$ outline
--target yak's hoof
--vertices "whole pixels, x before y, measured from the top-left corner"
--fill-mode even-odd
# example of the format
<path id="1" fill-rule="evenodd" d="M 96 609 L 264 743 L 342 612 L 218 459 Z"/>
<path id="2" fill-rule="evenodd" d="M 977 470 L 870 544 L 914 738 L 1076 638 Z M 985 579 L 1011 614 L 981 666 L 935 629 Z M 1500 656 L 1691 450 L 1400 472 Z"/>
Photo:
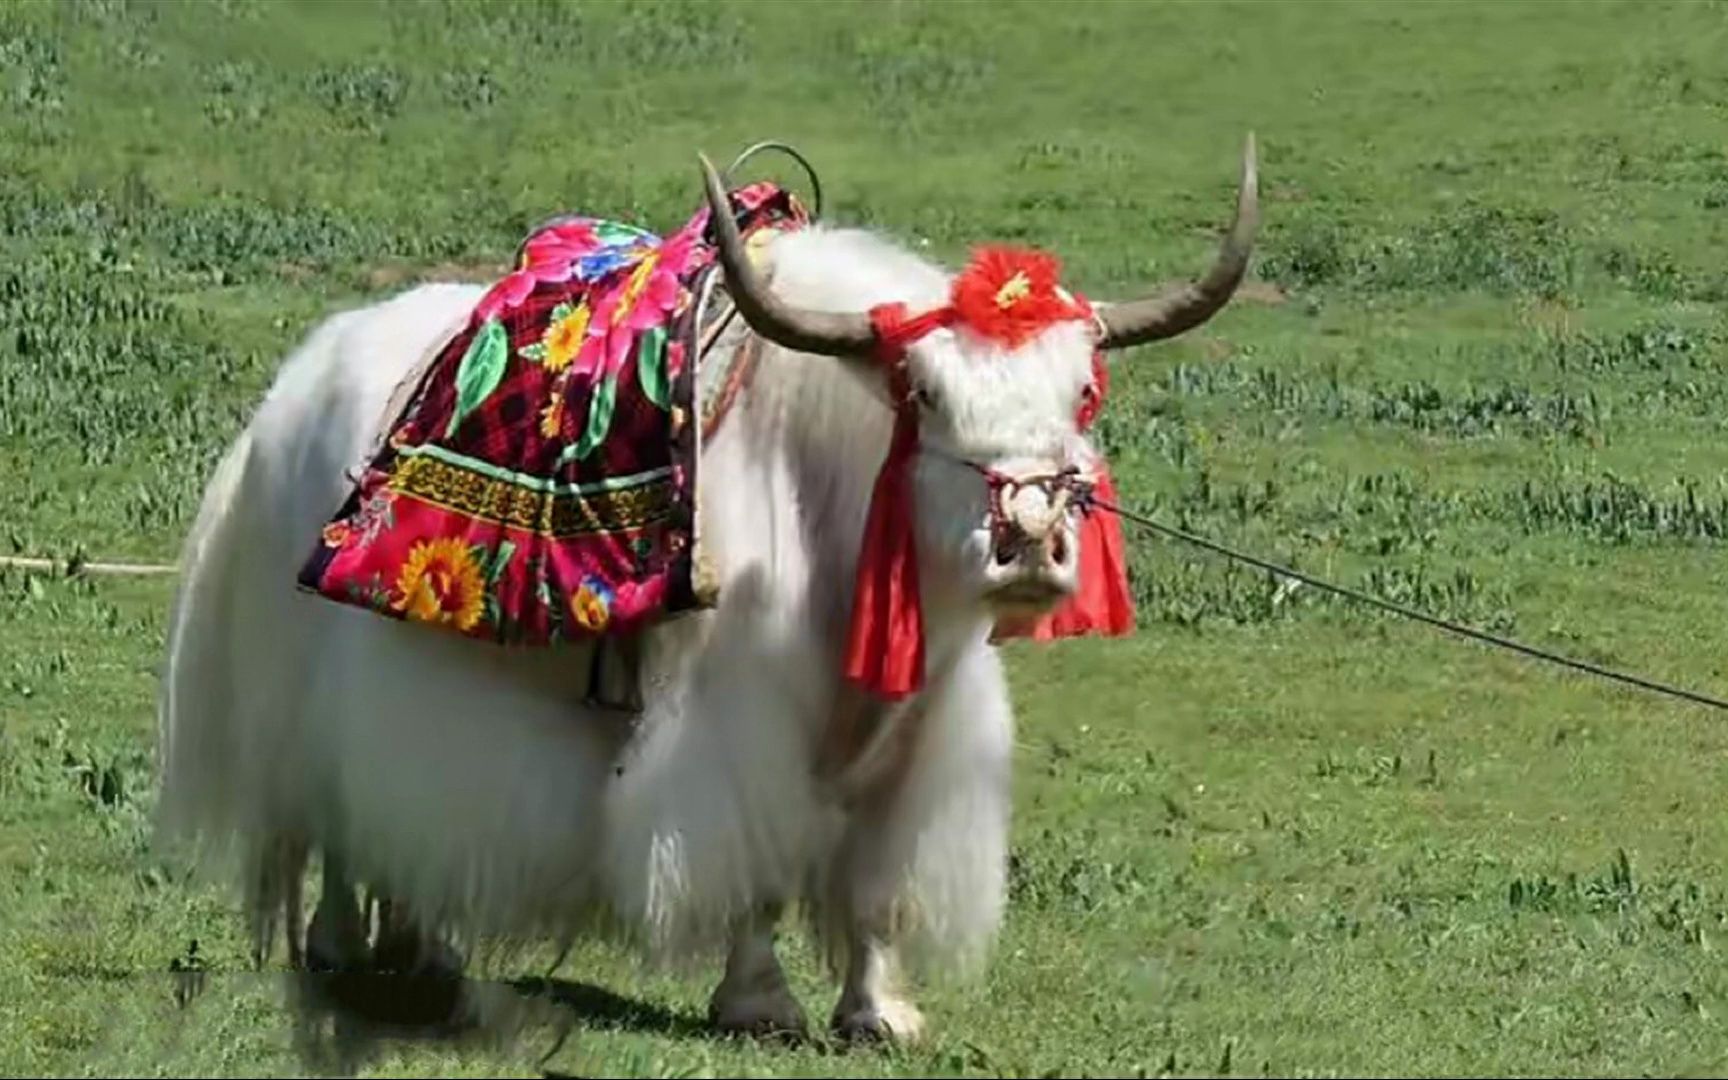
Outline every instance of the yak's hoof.
<path id="1" fill-rule="evenodd" d="M 303 954 L 304 970 L 315 973 L 347 973 L 363 971 L 369 965 L 365 943 L 356 932 L 344 932 L 334 929 L 316 913 L 307 931 Z"/>
<path id="2" fill-rule="evenodd" d="M 908 1001 L 890 1000 L 867 1006 L 843 1007 L 836 1012 L 831 1025 L 836 1036 L 845 1043 L 889 1043 L 905 1045 L 918 1042 L 924 1034 L 924 1019 L 921 1012 Z"/>
<path id="3" fill-rule="evenodd" d="M 465 967 L 465 957 L 453 947 L 442 941 L 426 941 L 411 935 L 389 937 L 380 942 L 374 951 L 372 966 L 378 972 L 409 975 L 419 978 L 455 980 L 460 978 Z"/>
<path id="4" fill-rule="evenodd" d="M 709 1008 L 710 1024 L 723 1034 L 747 1036 L 766 1040 L 799 1041 L 808 1035 L 808 1022 L 804 1011 L 785 989 L 723 1000 L 718 993 Z"/>

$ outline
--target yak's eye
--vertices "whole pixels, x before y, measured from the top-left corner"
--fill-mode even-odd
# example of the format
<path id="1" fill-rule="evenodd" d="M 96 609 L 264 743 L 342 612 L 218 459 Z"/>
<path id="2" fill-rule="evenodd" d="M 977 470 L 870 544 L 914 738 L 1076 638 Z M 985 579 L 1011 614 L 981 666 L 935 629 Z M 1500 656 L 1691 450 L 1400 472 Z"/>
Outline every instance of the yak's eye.
<path id="1" fill-rule="evenodd" d="M 934 411 L 936 407 L 937 397 L 935 393 L 926 386 L 918 385 L 914 387 L 913 394 L 915 400 L 923 409 Z"/>

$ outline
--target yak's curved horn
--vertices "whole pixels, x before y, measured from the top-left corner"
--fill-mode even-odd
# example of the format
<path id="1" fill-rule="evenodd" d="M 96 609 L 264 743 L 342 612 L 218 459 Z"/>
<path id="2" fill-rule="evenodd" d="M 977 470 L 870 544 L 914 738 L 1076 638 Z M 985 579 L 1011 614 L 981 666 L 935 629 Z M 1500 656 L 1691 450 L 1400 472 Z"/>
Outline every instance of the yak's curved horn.
<path id="1" fill-rule="evenodd" d="M 1208 320 L 1231 299 L 1247 267 L 1259 219 L 1255 136 L 1250 132 L 1245 147 L 1236 216 L 1212 267 L 1202 280 L 1184 285 L 1167 295 L 1115 304 L 1098 311 L 1103 330 L 1100 343 L 1103 349 L 1118 349 L 1176 336 Z"/>
<path id="2" fill-rule="evenodd" d="M 748 325 L 763 337 L 794 351 L 833 356 L 865 356 L 874 349 L 876 338 L 870 319 L 863 314 L 814 311 L 790 308 L 768 290 L 754 270 L 745 251 L 728 198 L 714 166 L 705 155 L 699 154 L 719 259 L 723 267 L 732 300 Z"/>

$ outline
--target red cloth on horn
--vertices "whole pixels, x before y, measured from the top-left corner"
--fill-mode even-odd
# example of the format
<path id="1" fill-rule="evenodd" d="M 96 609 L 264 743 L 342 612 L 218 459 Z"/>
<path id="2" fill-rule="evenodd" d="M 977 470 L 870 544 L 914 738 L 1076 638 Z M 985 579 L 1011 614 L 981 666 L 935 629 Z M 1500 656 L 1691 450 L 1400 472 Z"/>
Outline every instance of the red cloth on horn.
<path id="1" fill-rule="evenodd" d="M 905 367 L 906 344 L 948 321 L 949 309 L 940 309 L 907 321 L 903 304 L 883 305 L 870 311 L 877 335 L 877 357 L 885 366 L 889 392 L 896 411 L 891 444 L 875 483 L 855 577 L 853 608 L 844 663 L 844 675 L 882 698 L 897 699 L 918 690 L 923 685 L 925 649 L 914 522 L 911 466 L 919 441 L 919 419 Z"/>

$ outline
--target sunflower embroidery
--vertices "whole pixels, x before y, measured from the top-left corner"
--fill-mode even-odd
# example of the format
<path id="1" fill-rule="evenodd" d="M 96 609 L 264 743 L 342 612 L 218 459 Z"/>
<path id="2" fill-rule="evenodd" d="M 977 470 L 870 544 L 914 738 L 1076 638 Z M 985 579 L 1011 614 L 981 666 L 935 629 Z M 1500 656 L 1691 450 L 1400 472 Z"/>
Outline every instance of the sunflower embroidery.
<path id="1" fill-rule="evenodd" d="M 394 608 L 414 620 L 451 625 L 465 632 L 479 622 L 485 607 L 484 580 L 479 563 L 470 549 L 456 537 L 417 543 L 399 571 Z"/>
<path id="2" fill-rule="evenodd" d="M 553 309 L 545 332 L 540 341 L 520 348 L 520 355 L 537 362 L 551 372 L 562 372 L 575 360 L 585 340 L 591 312 L 586 302 L 571 304 L 566 301 Z"/>

